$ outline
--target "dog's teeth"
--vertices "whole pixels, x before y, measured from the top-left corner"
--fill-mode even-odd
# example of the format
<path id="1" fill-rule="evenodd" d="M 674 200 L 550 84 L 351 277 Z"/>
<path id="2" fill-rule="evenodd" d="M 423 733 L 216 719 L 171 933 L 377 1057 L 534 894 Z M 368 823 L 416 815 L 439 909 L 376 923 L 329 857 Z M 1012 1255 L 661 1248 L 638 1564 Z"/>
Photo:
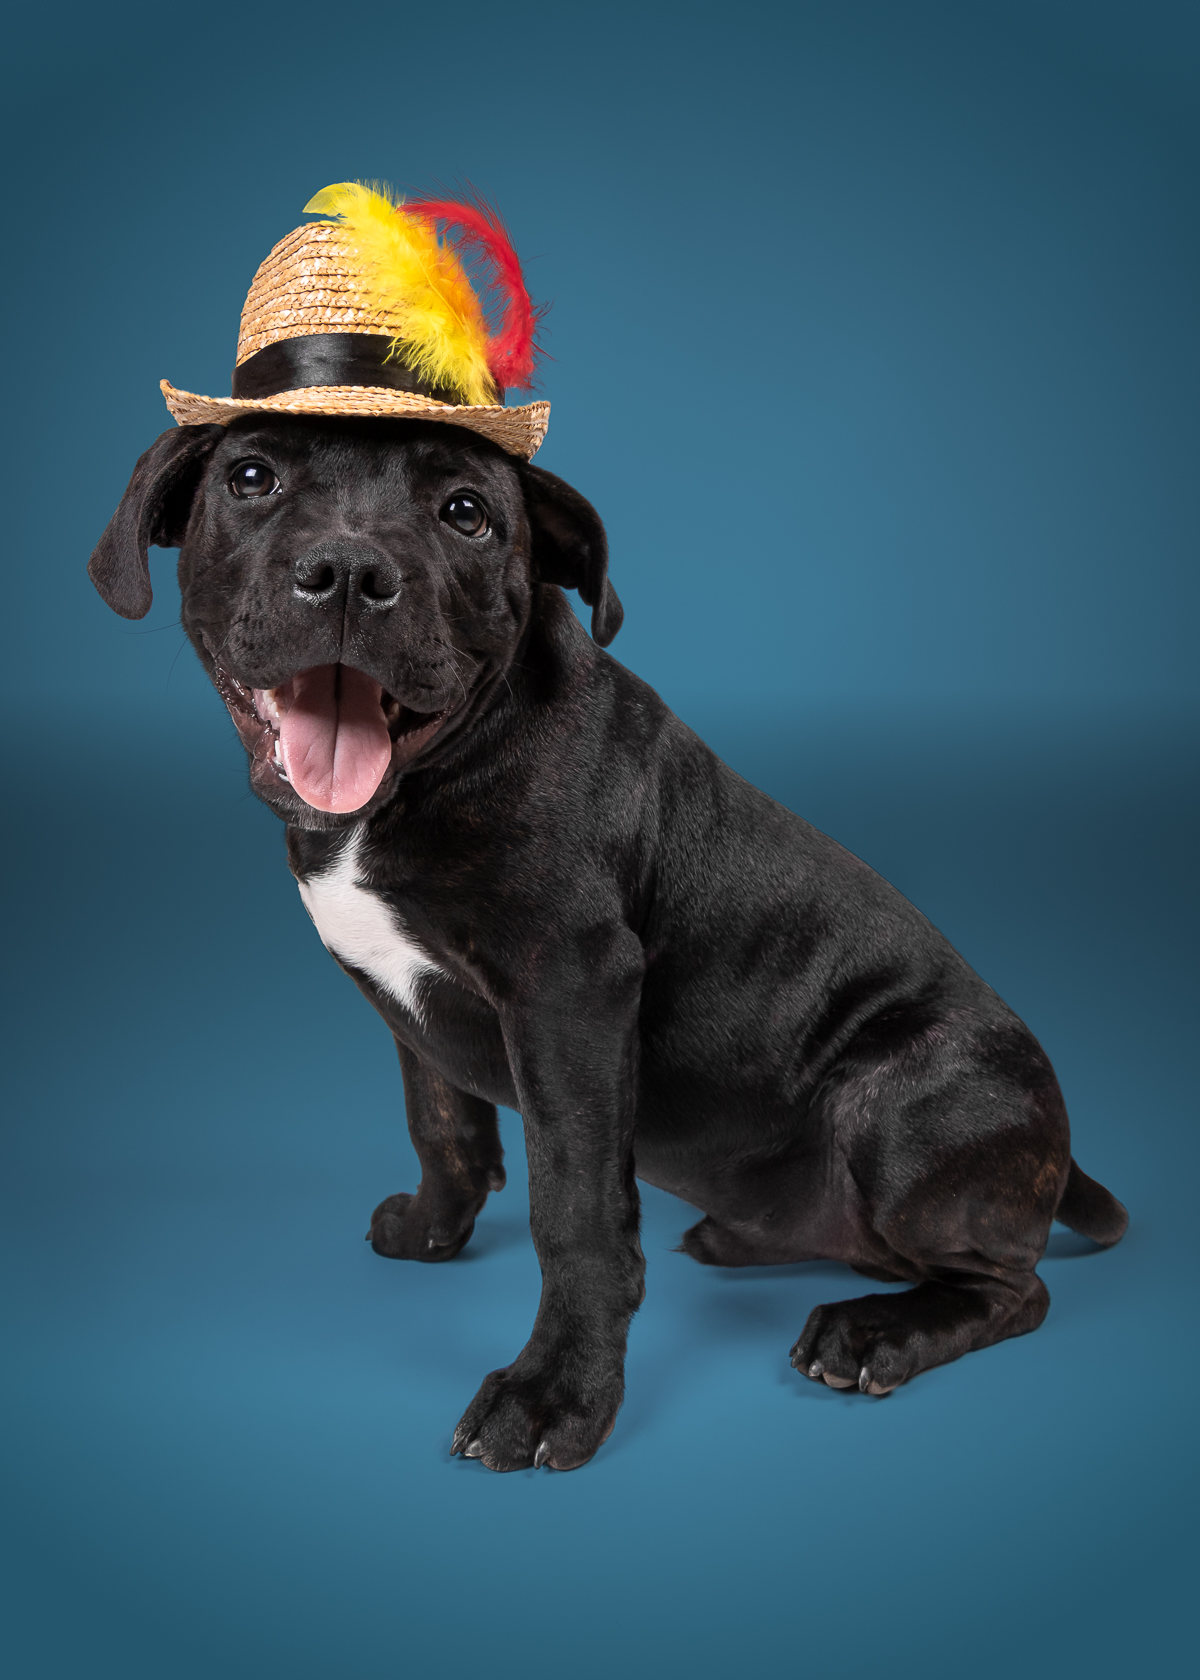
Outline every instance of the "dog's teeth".
<path id="1" fill-rule="evenodd" d="M 283 781 L 291 783 L 288 776 L 282 760 L 280 749 L 280 742 L 277 737 L 274 742 L 274 760 L 277 772 Z"/>

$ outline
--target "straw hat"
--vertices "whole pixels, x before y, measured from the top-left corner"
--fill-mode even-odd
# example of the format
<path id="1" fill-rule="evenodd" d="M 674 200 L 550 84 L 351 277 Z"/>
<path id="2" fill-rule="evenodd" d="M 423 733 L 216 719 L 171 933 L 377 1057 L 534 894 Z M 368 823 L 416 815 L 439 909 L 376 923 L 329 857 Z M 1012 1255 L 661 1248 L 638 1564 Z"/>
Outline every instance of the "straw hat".
<path id="1" fill-rule="evenodd" d="M 550 405 L 546 400 L 506 408 L 502 380 L 506 372 L 526 384 L 532 376 L 536 320 L 514 252 L 494 211 L 479 202 L 428 201 L 402 205 L 356 183 L 323 190 L 305 210 L 336 209 L 342 221 L 309 223 L 294 230 L 277 244 L 255 274 L 243 311 L 230 398 L 214 398 L 176 389 L 165 379 L 160 383 L 169 411 L 181 425 L 230 421 L 253 412 L 423 419 L 461 426 L 488 438 L 512 455 L 532 458 L 546 435 Z M 460 258 L 470 248 L 490 264 L 507 311 L 502 331 L 492 336 Z M 457 243 L 436 234 L 437 220 L 466 226 Z"/>

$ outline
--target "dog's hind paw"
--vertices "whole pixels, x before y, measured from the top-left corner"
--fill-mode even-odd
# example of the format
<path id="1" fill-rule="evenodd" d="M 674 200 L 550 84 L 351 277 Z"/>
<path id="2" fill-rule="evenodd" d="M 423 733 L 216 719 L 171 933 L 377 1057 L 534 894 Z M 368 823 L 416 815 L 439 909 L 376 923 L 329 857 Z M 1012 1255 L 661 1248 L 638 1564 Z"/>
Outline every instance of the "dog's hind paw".
<path id="1" fill-rule="evenodd" d="M 857 1300 L 820 1306 L 813 1310 L 802 1334 L 791 1351 L 791 1363 L 803 1376 L 836 1389 L 858 1389 L 861 1393 L 882 1397 L 925 1367 L 921 1349 L 905 1321 L 903 1304 L 898 1309 L 891 1303 L 905 1303 L 905 1296 L 866 1296 Z"/>
<path id="2" fill-rule="evenodd" d="M 422 1205 L 421 1192 L 414 1195 L 401 1192 L 388 1197 L 374 1211 L 366 1237 L 376 1253 L 384 1257 L 435 1262 L 451 1260 L 463 1249 L 472 1234 L 475 1222 L 475 1209 L 464 1212 L 440 1210 L 433 1211 Z"/>

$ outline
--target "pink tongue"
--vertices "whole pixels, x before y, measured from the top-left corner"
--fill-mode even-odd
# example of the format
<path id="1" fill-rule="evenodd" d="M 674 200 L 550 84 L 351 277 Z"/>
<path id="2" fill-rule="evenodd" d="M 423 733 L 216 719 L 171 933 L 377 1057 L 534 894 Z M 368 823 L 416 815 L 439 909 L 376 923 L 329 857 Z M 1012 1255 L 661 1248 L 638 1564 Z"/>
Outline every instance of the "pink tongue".
<path id="1" fill-rule="evenodd" d="M 381 704 L 381 685 L 346 665 L 324 665 L 297 674 L 291 681 L 291 698 L 280 724 L 280 752 L 288 778 L 298 794 L 311 806 L 329 813 L 358 810 L 374 795 L 391 762 L 392 746 Z"/>

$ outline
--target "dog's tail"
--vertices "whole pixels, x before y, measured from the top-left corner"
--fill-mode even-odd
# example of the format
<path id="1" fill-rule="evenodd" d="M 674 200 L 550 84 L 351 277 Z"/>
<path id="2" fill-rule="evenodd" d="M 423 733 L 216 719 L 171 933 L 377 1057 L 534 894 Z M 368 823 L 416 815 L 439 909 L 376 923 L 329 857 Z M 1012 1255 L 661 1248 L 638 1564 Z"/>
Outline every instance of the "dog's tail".
<path id="1" fill-rule="evenodd" d="M 1057 1219 L 1074 1231 L 1107 1248 L 1116 1244 L 1124 1234 L 1128 1225 L 1128 1214 L 1125 1208 L 1107 1189 L 1084 1173 L 1072 1158 L 1066 1185 L 1056 1215 Z"/>

